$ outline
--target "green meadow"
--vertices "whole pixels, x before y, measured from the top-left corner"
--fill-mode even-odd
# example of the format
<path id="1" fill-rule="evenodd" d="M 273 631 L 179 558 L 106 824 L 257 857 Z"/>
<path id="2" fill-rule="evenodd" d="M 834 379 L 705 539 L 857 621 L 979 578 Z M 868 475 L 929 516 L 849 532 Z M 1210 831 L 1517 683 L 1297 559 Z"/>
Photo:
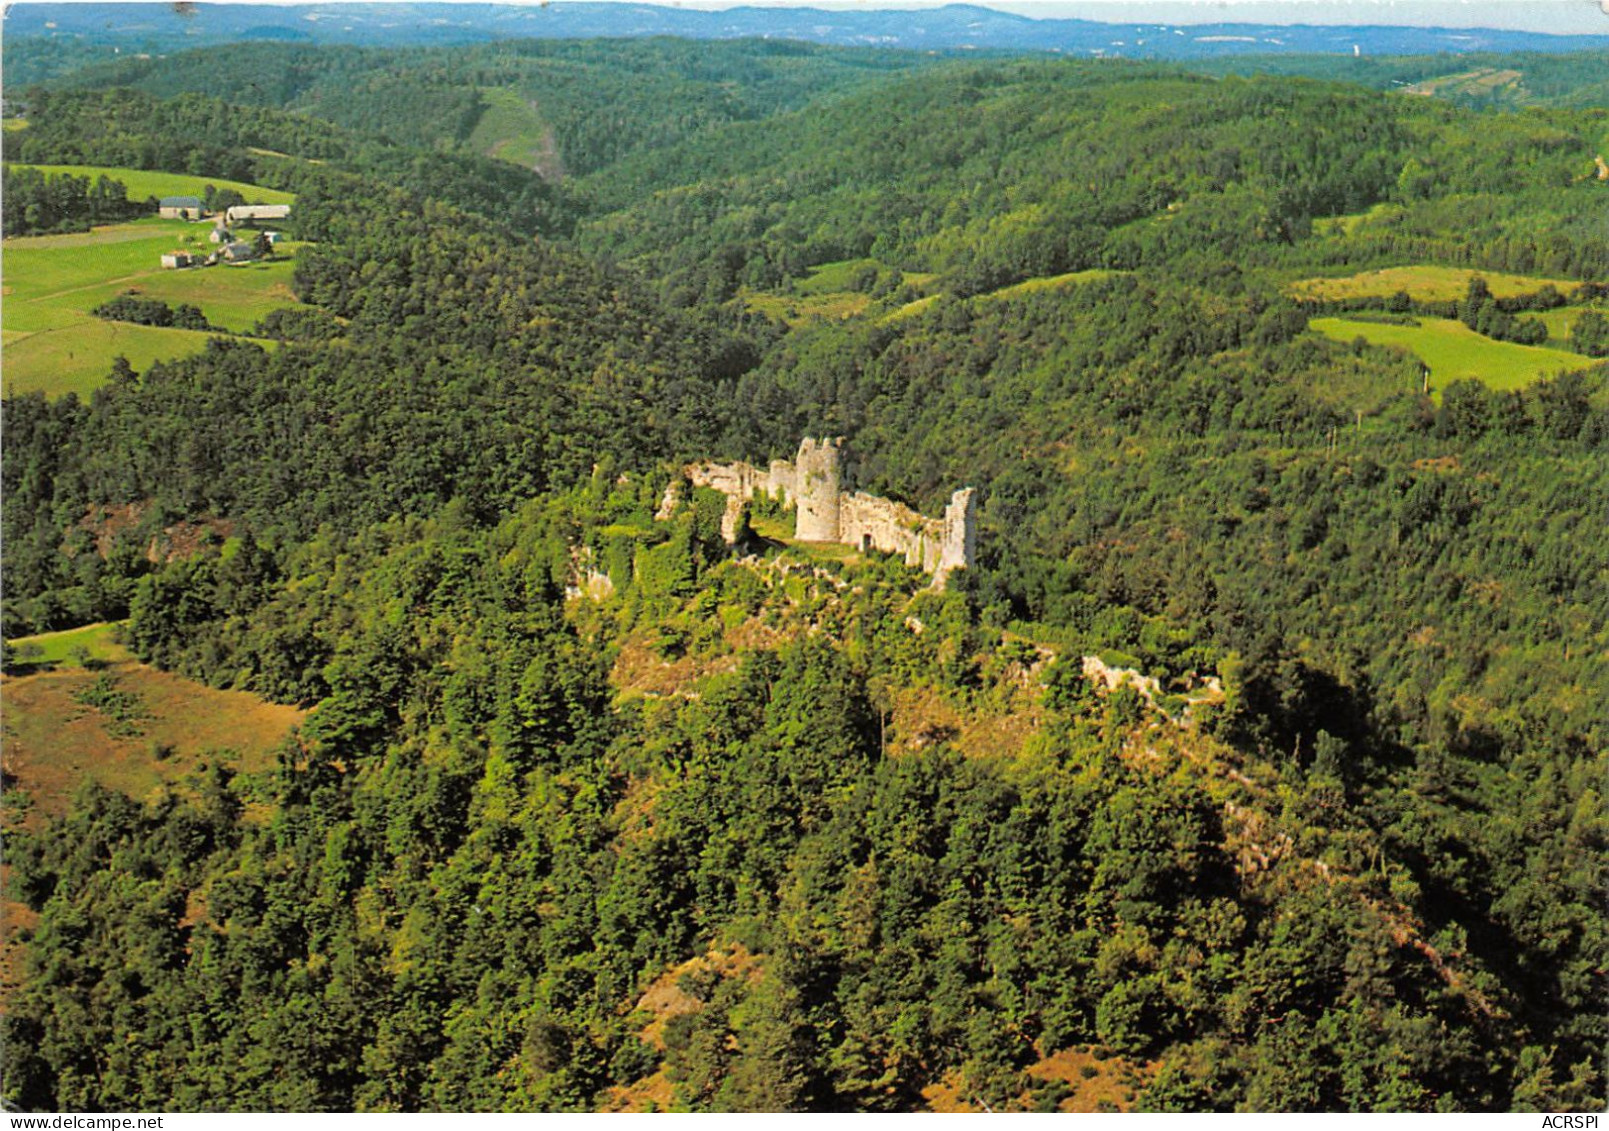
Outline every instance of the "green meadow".
<path id="1" fill-rule="evenodd" d="M 933 294 L 918 298 L 891 311 L 880 320 L 885 324 L 900 321 L 919 315 L 934 304 L 940 296 Z"/>
<path id="2" fill-rule="evenodd" d="M 111 663 L 132 659 L 130 652 L 114 639 L 118 625 L 109 621 L 73 629 L 14 639 L 6 642 L 15 649 L 19 662 L 32 665 L 81 666 L 75 653 L 80 649 L 90 660 Z"/>
<path id="3" fill-rule="evenodd" d="M 47 174 L 68 174 L 92 179 L 102 174 L 125 185 L 130 200 L 141 200 L 150 196 L 203 196 L 206 184 L 219 189 L 232 189 L 240 193 L 249 203 L 266 204 L 294 204 L 295 194 L 242 182 L 212 177 L 149 171 L 117 167 L 58 165 L 19 165 L 14 168 L 33 168 Z"/>
<path id="4" fill-rule="evenodd" d="M 1526 315 L 1538 318 L 1548 327 L 1550 342 L 1563 347 L 1566 343 L 1576 320 L 1588 310 L 1595 309 L 1609 317 L 1609 308 L 1601 304 L 1597 307 L 1589 306 L 1567 306 L 1544 312 Z"/>
<path id="5" fill-rule="evenodd" d="M 1498 389 L 1516 389 L 1563 371 L 1579 370 L 1597 363 L 1593 359 L 1560 349 L 1522 345 L 1486 338 L 1455 320 L 1420 318 L 1417 326 L 1396 325 L 1332 317 L 1312 319 L 1310 328 L 1335 340 L 1348 342 L 1360 337 L 1373 344 L 1399 347 L 1414 355 L 1430 369 L 1432 387 L 1437 390 L 1458 379 L 1472 378 Z"/>
<path id="6" fill-rule="evenodd" d="M 1096 268 L 1059 275 L 1033 278 L 1002 288 L 985 296 L 991 298 L 1013 298 L 1041 291 L 1090 282 L 1127 272 L 1108 269 Z"/>
<path id="7" fill-rule="evenodd" d="M 1464 297 L 1471 276 L 1482 276 L 1494 297 L 1503 298 L 1532 293 L 1549 284 L 1566 296 L 1579 284 L 1573 280 L 1526 276 L 1462 268 L 1416 265 L 1382 269 L 1336 278 L 1310 278 L 1291 283 L 1289 289 L 1297 297 L 1333 300 L 1356 298 L 1387 298 L 1401 291 L 1420 301 L 1451 301 Z"/>
<path id="8" fill-rule="evenodd" d="M 104 381 L 113 358 L 121 353 L 140 371 L 153 362 L 198 352 L 210 335 L 201 332 L 133 325 L 94 318 L 89 311 L 121 293 L 132 292 L 172 304 L 189 303 L 199 307 L 214 326 L 242 333 L 272 310 L 298 305 L 290 288 L 296 244 L 281 244 L 274 262 L 177 270 L 162 269 L 159 257 L 172 250 L 210 251 L 209 225 L 153 217 L 76 234 L 10 239 L 4 245 L 4 304 L 0 319 L 5 350 L 4 389 L 6 396 L 40 390 L 52 396 L 75 392 L 83 397 Z"/>
<path id="9" fill-rule="evenodd" d="M 478 153 L 526 167 L 538 169 L 548 176 L 557 171 L 559 163 L 551 130 L 529 101 L 513 90 L 505 88 L 488 88 L 480 93 L 486 106 L 466 143 Z"/>

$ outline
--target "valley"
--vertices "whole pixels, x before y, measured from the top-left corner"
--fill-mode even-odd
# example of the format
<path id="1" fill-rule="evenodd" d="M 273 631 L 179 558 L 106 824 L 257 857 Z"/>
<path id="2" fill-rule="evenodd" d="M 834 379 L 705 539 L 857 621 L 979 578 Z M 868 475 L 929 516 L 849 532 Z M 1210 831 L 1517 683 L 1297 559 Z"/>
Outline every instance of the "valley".
<path id="1" fill-rule="evenodd" d="M 1391 31 L 1403 54 L 1356 53 L 1329 28 L 1321 54 L 1250 54 L 1234 29 L 1203 27 L 1179 60 L 660 37 L 522 38 L 494 4 L 438 31 L 237 41 L 227 12 L 178 41 L 157 12 L 128 30 L 8 21 L 3 337 L 4 1026 L 7 1106 L 26 1111 L 1585 1111 L 1603 1095 L 1609 634 L 1609 184 L 1604 49 L 1480 35 L 1453 57 L 1430 30 Z M 1054 29 L 989 13 L 990 35 Z M 673 29 L 704 15 L 641 9 Z"/>

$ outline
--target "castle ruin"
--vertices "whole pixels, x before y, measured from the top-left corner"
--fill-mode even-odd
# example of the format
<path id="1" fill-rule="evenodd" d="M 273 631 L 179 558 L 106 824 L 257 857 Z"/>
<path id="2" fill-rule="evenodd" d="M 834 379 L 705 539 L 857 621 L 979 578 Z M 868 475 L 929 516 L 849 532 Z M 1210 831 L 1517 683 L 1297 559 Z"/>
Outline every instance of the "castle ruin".
<path id="1" fill-rule="evenodd" d="M 805 439 L 794 461 L 774 460 L 763 470 L 747 463 L 718 464 L 705 461 L 688 465 L 683 474 L 693 486 L 714 489 L 728 498 L 721 529 L 728 542 L 734 540 L 743 506 L 758 492 L 795 507 L 797 541 L 848 544 L 860 550 L 900 554 L 908 564 L 933 574 L 933 587 L 942 589 L 951 571 L 972 566 L 976 553 L 975 491 L 970 487 L 953 493 L 942 519 L 927 517 L 898 502 L 852 490 L 852 468 L 841 438 Z"/>

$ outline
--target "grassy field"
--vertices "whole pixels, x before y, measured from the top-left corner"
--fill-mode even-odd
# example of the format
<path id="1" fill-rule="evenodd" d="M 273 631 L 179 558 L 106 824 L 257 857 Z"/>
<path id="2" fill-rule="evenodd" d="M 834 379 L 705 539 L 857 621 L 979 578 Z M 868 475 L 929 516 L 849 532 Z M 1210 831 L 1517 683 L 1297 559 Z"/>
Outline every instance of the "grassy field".
<path id="1" fill-rule="evenodd" d="M 1497 70 L 1490 68 L 1476 69 L 1427 79 L 1404 88 L 1404 93 L 1447 96 L 1455 94 L 1470 96 L 1486 95 L 1500 88 L 1519 88 L 1523 76 L 1520 71 L 1511 69 Z"/>
<path id="2" fill-rule="evenodd" d="M 1336 318 L 1313 319 L 1310 328 L 1335 340 L 1349 342 L 1360 336 L 1372 344 L 1401 347 L 1420 359 L 1431 370 L 1431 386 L 1436 390 L 1460 378 L 1474 378 L 1497 390 L 1518 388 L 1562 371 L 1582 369 L 1595 363 L 1592 359 L 1562 350 L 1495 341 L 1478 334 L 1457 321 L 1421 317 L 1419 326 L 1403 326 Z"/>
<path id="3" fill-rule="evenodd" d="M 1383 202 L 1364 212 L 1344 215 L 1316 218 L 1312 221 L 1314 233 L 1319 235 L 1336 234 L 1351 235 L 1361 224 L 1381 219 L 1404 210 L 1400 205 Z"/>
<path id="4" fill-rule="evenodd" d="M 1338 278 L 1311 278 L 1292 283 L 1288 288 L 1293 295 L 1317 299 L 1386 298 L 1401 290 L 1420 301 L 1447 301 L 1462 298 L 1466 293 L 1469 279 L 1477 274 L 1484 278 L 1494 296 L 1503 297 L 1535 292 L 1546 284 L 1551 284 L 1562 294 L 1567 295 L 1579 284 L 1570 280 L 1523 276 L 1469 269 L 1420 265 L 1382 269 Z"/>
<path id="5" fill-rule="evenodd" d="M 900 321 L 920 314 L 933 305 L 938 299 L 939 295 L 926 295 L 903 305 L 891 311 L 881 319 L 882 323 L 890 323 Z"/>
<path id="6" fill-rule="evenodd" d="M 1550 343 L 1559 348 L 1568 348 L 1566 343 L 1575 321 L 1584 312 L 1595 309 L 1609 318 L 1609 307 L 1567 306 L 1548 311 L 1524 316 L 1539 318 L 1548 328 Z"/>
<path id="7" fill-rule="evenodd" d="M 819 293 L 808 295 L 793 295 L 743 290 L 740 294 L 748 309 L 785 322 L 792 327 L 814 320 L 837 320 L 855 316 L 865 311 L 870 304 L 869 296 L 857 292 Z"/>
<path id="8" fill-rule="evenodd" d="M 858 562 L 861 556 L 855 547 L 847 544 L 804 542 L 797 541 L 794 536 L 794 524 L 791 517 L 751 517 L 751 528 L 762 537 L 785 545 L 789 551 L 812 561 L 825 562 L 835 561 L 846 563 Z"/>
<path id="9" fill-rule="evenodd" d="M 1111 277 L 1125 272 L 1107 269 L 1091 269 L 1054 276 L 1032 278 L 1016 284 L 1002 288 L 982 297 L 995 298 L 1010 298 L 1069 285 L 1085 283 Z"/>
<path id="10" fill-rule="evenodd" d="M 469 146 L 481 154 L 534 169 L 550 180 L 562 172 L 552 133 L 533 105 L 515 91 L 504 88 L 491 88 L 480 91 L 486 107 L 468 140 Z"/>
<path id="11" fill-rule="evenodd" d="M 0 683 L 7 777 L 31 799 L 28 821 L 62 814 L 78 784 L 88 779 L 141 800 L 159 786 L 175 786 L 216 751 L 229 751 L 228 761 L 243 772 L 256 772 L 272 767 L 275 747 L 305 715 L 295 708 L 271 704 L 245 692 L 217 691 L 192 681 L 125 660 L 99 672 L 70 669 L 7 677 Z M 101 710 L 79 702 L 74 696 L 104 677 L 115 681 L 118 690 L 133 696 L 142 715 L 124 735 Z"/>
<path id="12" fill-rule="evenodd" d="M 31 665 L 65 667 L 79 667 L 71 654 L 81 647 L 91 659 L 111 663 L 126 661 L 132 658 L 127 649 L 113 639 L 117 626 L 109 621 L 74 629 L 19 638 L 7 642 L 17 650 L 18 661 Z"/>
<path id="13" fill-rule="evenodd" d="M 14 168 L 35 168 L 47 174 L 70 174 L 74 176 L 94 178 L 103 175 L 124 183 L 130 200 L 142 200 L 149 196 L 203 196 L 205 187 L 208 183 L 218 189 L 232 189 L 240 193 L 248 203 L 265 204 L 291 204 L 296 194 L 241 182 L 212 177 L 166 173 L 115 167 L 83 166 L 35 165 Z"/>
<path id="14" fill-rule="evenodd" d="M 96 306 L 128 290 L 170 303 L 196 304 L 215 326 L 243 332 L 270 311 L 298 305 L 290 288 L 296 244 L 282 244 L 274 262 L 175 271 L 160 268 L 160 255 L 175 249 L 210 250 L 209 225 L 149 218 L 75 234 L 11 239 L 5 242 L 3 327 L 5 348 L 4 389 L 6 396 L 38 390 L 54 396 L 76 391 L 82 397 L 104 382 L 113 357 L 121 353 L 141 372 L 155 360 L 175 358 L 199 351 L 209 336 L 199 332 L 108 322 L 89 315 Z"/>
<path id="15" fill-rule="evenodd" d="M 799 294 L 820 296 L 833 294 L 850 290 L 851 284 L 857 275 L 866 269 L 883 270 L 882 265 L 871 257 L 827 263 L 812 267 L 808 275 L 794 284 L 794 288 Z"/>

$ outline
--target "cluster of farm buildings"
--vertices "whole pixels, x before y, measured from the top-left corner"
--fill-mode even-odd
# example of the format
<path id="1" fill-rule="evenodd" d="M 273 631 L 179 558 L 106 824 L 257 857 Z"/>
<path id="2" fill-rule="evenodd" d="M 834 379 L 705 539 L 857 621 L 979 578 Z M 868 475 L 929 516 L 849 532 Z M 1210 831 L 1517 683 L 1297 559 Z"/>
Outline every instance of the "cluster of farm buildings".
<path id="1" fill-rule="evenodd" d="M 179 250 L 162 255 L 162 267 L 172 269 L 250 262 L 259 257 L 259 246 L 256 240 L 237 240 L 234 229 L 241 225 L 257 226 L 262 223 L 285 220 L 290 210 L 290 205 L 252 204 L 232 205 L 214 214 L 208 211 L 201 199 L 191 196 L 170 196 L 159 199 L 159 214 L 162 218 L 194 221 L 215 220 L 209 240 L 218 247 L 208 254 Z M 264 234 L 269 245 L 279 242 L 279 233 L 268 230 Z"/>

